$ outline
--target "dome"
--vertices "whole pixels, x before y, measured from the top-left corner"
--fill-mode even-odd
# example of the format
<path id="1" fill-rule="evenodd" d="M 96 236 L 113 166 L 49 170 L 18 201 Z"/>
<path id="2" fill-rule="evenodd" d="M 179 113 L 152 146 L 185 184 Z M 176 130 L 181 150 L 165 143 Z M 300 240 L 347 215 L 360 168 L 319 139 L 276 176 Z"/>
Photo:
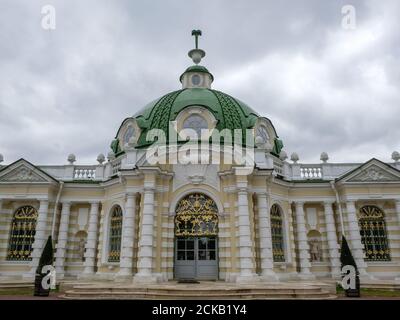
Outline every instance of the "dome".
<path id="1" fill-rule="evenodd" d="M 212 113 L 216 120 L 216 129 L 220 130 L 227 129 L 244 129 L 253 128 L 259 115 L 244 103 L 237 99 L 225 93 L 215 90 L 207 88 L 186 88 L 184 89 L 175 91 L 167 94 L 149 104 L 143 109 L 136 114 L 134 116 L 141 131 L 137 146 L 139 147 L 148 145 L 146 138 L 147 132 L 152 129 L 160 129 L 168 134 L 168 130 L 169 122 L 175 120 L 179 113 L 187 107 L 196 106 L 203 107 Z"/>
<path id="2" fill-rule="evenodd" d="M 247 146 L 246 130 L 253 129 L 252 136 L 257 142 L 256 146 L 270 151 L 278 156 L 284 144 L 278 138 L 275 129 L 269 119 L 260 116 L 245 103 L 225 93 L 211 88 L 214 77 L 205 66 L 198 65 L 206 53 L 197 47 L 197 36 L 196 39 L 196 48 L 189 51 L 189 55 L 195 64 L 187 68 L 179 78 L 182 85 L 181 89 L 166 94 L 148 104 L 133 116 L 124 120 L 119 129 L 116 136 L 111 145 L 114 154 L 118 155 L 124 151 L 125 147 L 143 148 L 153 144 L 154 140 L 148 141 L 147 137 L 149 132 L 154 129 L 163 130 L 167 143 L 175 141 L 169 135 L 170 123 L 174 121 L 180 129 L 187 128 L 194 129 L 199 137 L 199 131 L 204 128 L 215 129 L 219 131 L 240 129 L 242 133 L 242 144 Z M 201 35 L 201 31 L 195 30 L 195 35 Z"/>

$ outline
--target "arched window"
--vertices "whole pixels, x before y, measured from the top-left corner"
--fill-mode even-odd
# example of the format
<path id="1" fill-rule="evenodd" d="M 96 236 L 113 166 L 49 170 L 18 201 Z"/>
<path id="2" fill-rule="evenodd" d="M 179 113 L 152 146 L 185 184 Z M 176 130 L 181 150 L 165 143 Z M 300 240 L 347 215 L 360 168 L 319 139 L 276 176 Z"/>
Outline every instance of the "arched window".
<path id="1" fill-rule="evenodd" d="M 364 246 L 365 260 L 370 261 L 389 261 L 391 260 L 387 237 L 386 228 L 383 211 L 379 208 L 375 206 L 370 205 L 364 206 L 360 209 L 359 228 L 360 227 L 361 240 Z"/>
<path id="2" fill-rule="evenodd" d="M 109 249 L 108 262 L 120 262 L 121 241 L 122 227 L 122 222 L 123 216 L 121 207 L 117 205 L 113 207 L 110 220 L 109 243 Z"/>
<path id="3" fill-rule="evenodd" d="M 191 115 L 185 119 L 183 125 L 183 129 L 188 129 L 188 128 L 192 129 L 196 132 L 199 139 L 201 138 L 201 130 L 204 129 L 208 129 L 208 124 L 206 120 L 201 116 L 196 114 L 192 114 L 194 115 Z"/>
<path id="4" fill-rule="evenodd" d="M 274 262 L 284 262 L 285 260 L 284 246 L 283 227 L 283 222 L 281 209 L 279 205 L 275 204 L 271 207 L 271 232 L 272 238 L 273 258 Z"/>
<path id="5" fill-rule="evenodd" d="M 17 209 L 13 216 L 8 247 L 6 259 L 10 261 L 26 261 L 31 260 L 32 245 L 34 241 L 36 224 L 37 219 L 38 215 L 36 209 L 31 206 L 24 206 Z"/>

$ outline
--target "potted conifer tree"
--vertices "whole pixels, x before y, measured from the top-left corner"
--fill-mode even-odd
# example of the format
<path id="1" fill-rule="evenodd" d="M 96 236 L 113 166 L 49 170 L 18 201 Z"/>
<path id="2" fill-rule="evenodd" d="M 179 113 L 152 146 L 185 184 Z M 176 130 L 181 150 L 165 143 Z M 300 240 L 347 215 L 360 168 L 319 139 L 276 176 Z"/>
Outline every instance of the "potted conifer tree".
<path id="1" fill-rule="evenodd" d="M 43 286 L 42 282 L 44 278 L 47 274 L 42 272 L 44 266 L 53 265 L 53 251 L 52 238 L 53 237 L 49 236 L 39 261 L 39 264 L 36 270 L 34 288 L 34 296 L 49 296 L 50 290 L 50 286 Z"/>
<path id="2" fill-rule="evenodd" d="M 345 289 L 345 295 L 348 297 L 360 297 L 360 283 L 359 274 L 357 266 L 347 242 L 345 237 L 343 236 L 342 235 L 341 256 L 340 254 L 341 266 L 342 270 L 344 266 L 349 265 L 353 266 L 355 268 L 356 274 L 355 284 L 355 288 L 353 288 Z M 344 274 L 343 277 L 345 276 Z"/>

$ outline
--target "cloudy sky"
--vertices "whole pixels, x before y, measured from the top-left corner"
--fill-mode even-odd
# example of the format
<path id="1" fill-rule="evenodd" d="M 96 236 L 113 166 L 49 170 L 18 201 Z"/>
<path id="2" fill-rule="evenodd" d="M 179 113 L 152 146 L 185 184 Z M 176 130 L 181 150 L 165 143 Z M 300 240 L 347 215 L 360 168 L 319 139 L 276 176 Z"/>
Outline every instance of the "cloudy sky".
<path id="1" fill-rule="evenodd" d="M 200 45 L 208 53 L 202 62 L 215 76 L 213 87 L 237 97 L 273 122 L 288 154 L 296 150 L 301 161 L 318 163 L 321 151 L 327 151 L 332 162 L 366 161 L 373 156 L 388 162 L 393 150 L 400 150 L 400 0 L 265 1 L 226 0 L 208 1 L 161 0 L 157 1 L 62 0 L 0 0 L 0 151 L 7 164 L 22 157 L 36 164 L 64 164 L 69 153 L 75 153 L 79 164 L 95 163 L 98 153 L 108 154 L 110 143 L 123 119 L 133 114 L 149 101 L 180 87 L 178 77 L 191 63 L 186 52 L 193 47 L 192 28 L 203 29 Z M 56 11 L 56 30 L 42 29 L 43 5 L 52 5 Z M 344 28 L 342 9 L 343 5 L 353 5 L 356 11 L 356 29 Z"/>

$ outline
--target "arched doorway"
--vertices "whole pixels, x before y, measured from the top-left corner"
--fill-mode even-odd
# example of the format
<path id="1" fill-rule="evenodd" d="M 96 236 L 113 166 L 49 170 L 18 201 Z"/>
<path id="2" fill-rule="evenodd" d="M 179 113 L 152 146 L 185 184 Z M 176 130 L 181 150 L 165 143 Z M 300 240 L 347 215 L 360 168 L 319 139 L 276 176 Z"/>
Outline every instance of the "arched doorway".
<path id="1" fill-rule="evenodd" d="M 206 195 L 198 193 L 188 195 L 179 201 L 175 210 L 175 246 L 174 275 L 176 279 L 218 280 L 218 254 L 217 250 L 218 246 L 218 211 L 216 203 Z"/>

